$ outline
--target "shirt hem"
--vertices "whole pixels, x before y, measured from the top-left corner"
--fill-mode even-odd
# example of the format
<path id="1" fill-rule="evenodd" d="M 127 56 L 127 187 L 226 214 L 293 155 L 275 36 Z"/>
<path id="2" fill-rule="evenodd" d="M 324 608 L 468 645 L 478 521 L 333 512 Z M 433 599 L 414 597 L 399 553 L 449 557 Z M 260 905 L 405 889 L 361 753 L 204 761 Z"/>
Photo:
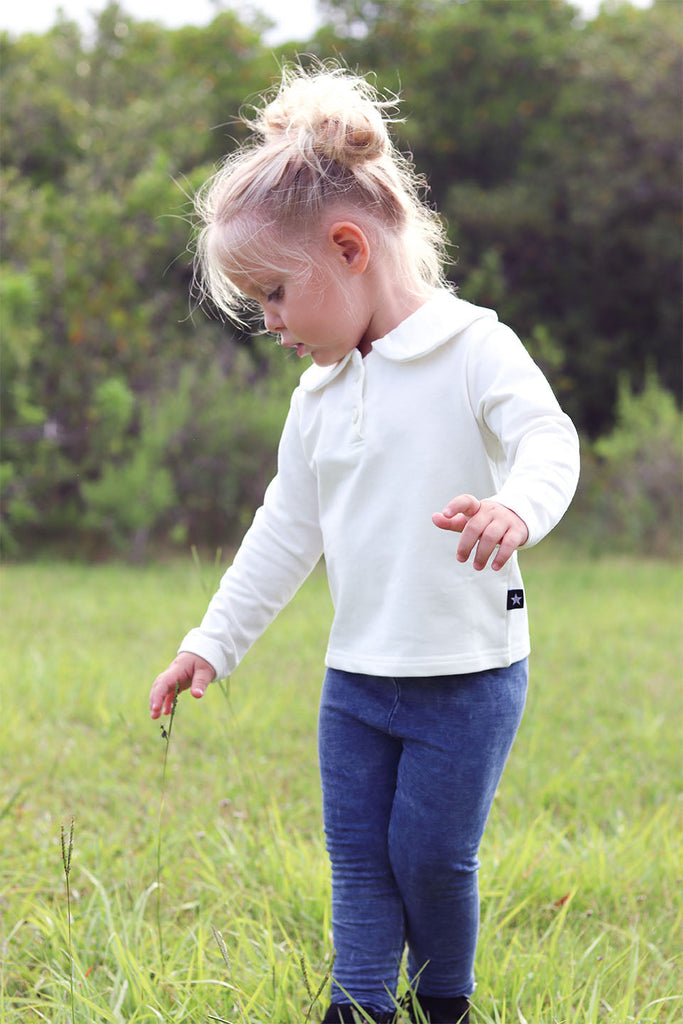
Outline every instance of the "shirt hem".
<path id="1" fill-rule="evenodd" d="M 329 668 L 368 675 L 378 675 L 392 677 L 403 677 L 426 678 L 438 675 L 454 675 L 507 667 L 530 655 L 530 644 L 526 643 L 500 649 L 479 652 L 475 655 L 452 655 L 435 658 L 407 658 L 393 659 L 354 654 L 328 649 L 325 658 L 325 665 Z"/>

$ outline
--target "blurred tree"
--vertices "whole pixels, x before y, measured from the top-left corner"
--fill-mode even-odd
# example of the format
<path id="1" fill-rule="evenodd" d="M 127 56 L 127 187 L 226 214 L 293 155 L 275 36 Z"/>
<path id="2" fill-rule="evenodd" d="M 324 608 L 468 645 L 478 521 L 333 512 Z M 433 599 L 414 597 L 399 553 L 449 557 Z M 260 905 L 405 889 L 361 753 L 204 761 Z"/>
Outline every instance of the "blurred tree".
<path id="1" fill-rule="evenodd" d="M 676 4 L 659 3 L 651 10 L 639 10 L 626 4 L 608 10 L 575 36 L 572 51 L 576 72 L 563 89 L 551 122 L 534 135 L 521 176 L 532 185 L 533 200 L 543 211 L 542 223 L 523 235 L 529 250 L 524 260 L 512 258 L 508 264 L 510 285 L 515 292 L 533 292 L 544 322 L 563 340 L 566 376 L 574 383 L 569 407 L 594 436 L 605 431 L 614 421 L 619 371 L 625 371 L 638 391 L 642 388 L 651 368 L 665 387 L 681 397 L 680 344 L 682 334 L 680 265 L 681 191 L 681 83 L 683 79 L 682 18 Z"/>
<path id="2" fill-rule="evenodd" d="M 564 51 L 567 73 L 549 111 L 532 123 L 512 179 L 487 189 L 473 179 L 452 184 L 445 206 L 460 244 L 464 294 L 469 276 L 492 245 L 499 252 L 507 291 L 498 308 L 528 337 L 540 321 L 559 342 L 566 358 L 557 382 L 568 410 L 593 437 L 607 429 L 613 420 L 619 370 L 626 370 L 636 387 L 642 386 L 648 365 L 654 367 L 664 385 L 680 396 L 681 293 L 679 276 L 681 207 L 680 180 L 681 39 L 674 5 L 661 4 L 649 12 L 623 5 L 573 33 Z"/>
<path id="3" fill-rule="evenodd" d="M 434 201 L 447 220 L 458 261 L 453 273 L 464 297 L 490 304 L 517 329 L 546 368 L 563 402 L 582 428 L 595 437 L 613 422 L 618 369 L 627 371 L 636 386 L 642 385 L 647 365 L 652 365 L 664 385 L 680 397 L 681 56 L 681 7 L 662 0 L 644 11 L 625 3 L 609 5 L 595 21 L 584 24 L 565 0 L 396 0 L 324 0 L 331 22 L 315 37 L 318 54 L 327 55 L 341 48 L 349 65 L 376 71 L 379 85 L 402 92 L 408 120 L 396 130 L 430 183 Z"/>
<path id="4" fill-rule="evenodd" d="M 265 21 L 223 11 L 207 27 L 173 30 L 133 19 L 119 3 L 109 3 L 88 35 L 62 16 L 44 36 L 0 34 L 2 217 L 2 410 L 5 428 L 0 476 L 5 537 L 80 536 L 85 522 L 93 535 L 123 544 L 127 535 L 153 530 L 187 536 L 237 529 L 270 464 L 266 451 L 283 410 L 283 396 L 265 386 L 272 365 L 260 346 L 250 345 L 244 367 L 242 339 L 189 304 L 191 196 L 244 131 L 235 120 L 239 108 L 279 77 L 278 62 L 305 49 L 293 43 L 273 55 L 260 40 Z M 448 224 L 458 259 L 453 275 L 464 297 L 493 307 L 523 336 L 584 433 L 603 434 L 614 424 L 619 371 L 625 371 L 638 394 L 650 365 L 665 388 L 680 395 L 680 195 L 681 23 L 679 6 L 662 0 L 646 11 L 615 3 L 586 25 L 563 0 L 324 0 L 328 22 L 306 46 L 303 61 L 342 54 L 351 67 L 375 72 L 380 88 L 403 93 L 406 123 L 394 126 L 402 148 L 411 149 Z M 117 492 L 132 495 L 146 474 L 156 479 L 153 515 L 135 525 L 111 509 Z M 241 390 L 262 380 L 262 400 L 251 413 Z M 187 513 L 179 516 L 171 506 L 176 497 Z M 182 431 L 172 430 L 174 404 Z M 162 430 L 170 432 L 167 446 L 157 442 Z"/>
<path id="5" fill-rule="evenodd" d="M 73 530 L 82 513 L 85 487 L 104 477 L 114 449 L 140 430 L 141 397 L 152 393 L 171 366 L 192 357 L 201 361 L 233 343 L 223 326 L 200 315 L 190 325 L 191 254 L 186 251 L 190 234 L 191 197 L 229 141 L 213 129 L 239 108 L 245 94 L 263 88 L 266 65 L 274 65 L 255 32 L 231 14 L 220 14 L 207 29 L 166 30 L 152 23 L 137 23 L 113 2 L 98 16 L 92 40 L 85 40 L 76 26 L 62 19 L 46 36 L 0 37 L 5 112 L 3 126 L 2 250 L 6 269 L 5 288 L 13 299 L 2 329 L 11 339 L 6 357 L 3 410 L 5 428 L 3 510 L 7 528 L 21 530 L 36 521 L 46 538 Z M 130 417 L 102 444 L 102 401 L 112 380 L 120 382 L 136 405 Z M 41 423 L 25 424 L 28 412 Z M 141 475 L 128 473 L 130 486 Z"/>

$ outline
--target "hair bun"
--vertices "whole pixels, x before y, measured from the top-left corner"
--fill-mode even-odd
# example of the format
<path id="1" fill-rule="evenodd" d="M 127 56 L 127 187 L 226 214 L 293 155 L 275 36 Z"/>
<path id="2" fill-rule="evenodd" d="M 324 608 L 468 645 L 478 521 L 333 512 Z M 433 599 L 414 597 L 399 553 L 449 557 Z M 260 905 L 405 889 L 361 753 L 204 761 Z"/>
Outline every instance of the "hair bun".
<path id="1" fill-rule="evenodd" d="M 391 146 L 382 110 L 385 104 L 377 98 L 373 89 L 365 80 L 351 76 L 345 76 L 335 70 L 321 73 L 309 78 L 297 73 L 284 82 L 276 98 L 263 110 L 255 127 L 267 141 L 287 142 L 297 149 L 303 157 L 327 158 L 349 167 L 381 157 Z"/>
<path id="2" fill-rule="evenodd" d="M 196 206 L 200 227 L 197 238 L 196 282 L 233 322 L 243 324 L 244 297 L 239 281 L 267 273 L 279 279 L 284 268 L 305 278 L 318 264 L 328 216 L 351 218 L 369 237 L 374 259 L 386 266 L 410 294 L 424 299 L 444 284 L 445 232 L 439 217 L 420 197 L 426 183 L 392 142 L 389 131 L 399 98 L 380 95 L 374 86 L 336 63 L 317 61 L 307 70 L 298 65 L 284 69 L 279 89 L 240 119 L 252 131 L 248 140 L 228 155 L 224 163 L 197 196 Z"/>

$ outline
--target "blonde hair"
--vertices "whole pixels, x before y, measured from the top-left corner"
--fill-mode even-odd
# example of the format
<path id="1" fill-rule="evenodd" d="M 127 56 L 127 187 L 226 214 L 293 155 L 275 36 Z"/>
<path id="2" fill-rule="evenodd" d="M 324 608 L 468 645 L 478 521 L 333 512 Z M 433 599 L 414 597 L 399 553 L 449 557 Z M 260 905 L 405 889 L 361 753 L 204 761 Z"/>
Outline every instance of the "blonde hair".
<path id="1" fill-rule="evenodd" d="M 200 298 L 207 296 L 231 319 L 238 322 L 246 300 L 229 276 L 266 272 L 276 276 L 297 261 L 303 277 L 312 273 L 321 254 L 315 250 L 321 218 L 332 207 L 341 207 L 356 218 L 379 253 L 392 260 L 407 289 L 422 296 L 444 283 L 445 231 L 437 215 L 419 197 L 426 184 L 390 139 L 388 109 L 396 106 L 395 100 L 385 101 L 366 80 L 337 65 L 320 65 L 309 73 L 298 66 L 284 69 L 278 93 L 251 118 L 241 118 L 253 130 L 250 142 L 228 156 L 223 165 L 198 194 L 195 205 L 199 220 L 195 282 Z"/>

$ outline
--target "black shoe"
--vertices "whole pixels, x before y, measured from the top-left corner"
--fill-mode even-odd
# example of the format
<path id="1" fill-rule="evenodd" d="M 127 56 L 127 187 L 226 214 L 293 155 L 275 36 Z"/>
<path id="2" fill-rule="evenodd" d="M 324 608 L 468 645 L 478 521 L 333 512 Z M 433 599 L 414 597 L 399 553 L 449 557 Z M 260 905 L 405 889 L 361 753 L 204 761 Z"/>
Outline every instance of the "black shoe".
<path id="1" fill-rule="evenodd" d="M 442 998 L 408 992 L 403 998 L 401 1004 L 403 1008 L 409 1010 L 410 1020 L 414 1024 L 420 1024 L 425 1019 L 432 1024 L 469 1024 L 469 1001 L 467 997 L 460 997 Z M 421 1011 L 422 1016 L 418 1015 L 417 1006 Z"/>
<path id="2" fill-rule="evenodd" d="M 331 1004 L 320 1024 L 367 1024 L 368 1018 L 375 1024 L 392 1024 L 394 1017 L 393 1012 L 389 1013 L 373 1010 L 363 1006 L 362 1011 L 368 1016 L 363 1016 L 359 1009 L 349 1004 Z"/>

